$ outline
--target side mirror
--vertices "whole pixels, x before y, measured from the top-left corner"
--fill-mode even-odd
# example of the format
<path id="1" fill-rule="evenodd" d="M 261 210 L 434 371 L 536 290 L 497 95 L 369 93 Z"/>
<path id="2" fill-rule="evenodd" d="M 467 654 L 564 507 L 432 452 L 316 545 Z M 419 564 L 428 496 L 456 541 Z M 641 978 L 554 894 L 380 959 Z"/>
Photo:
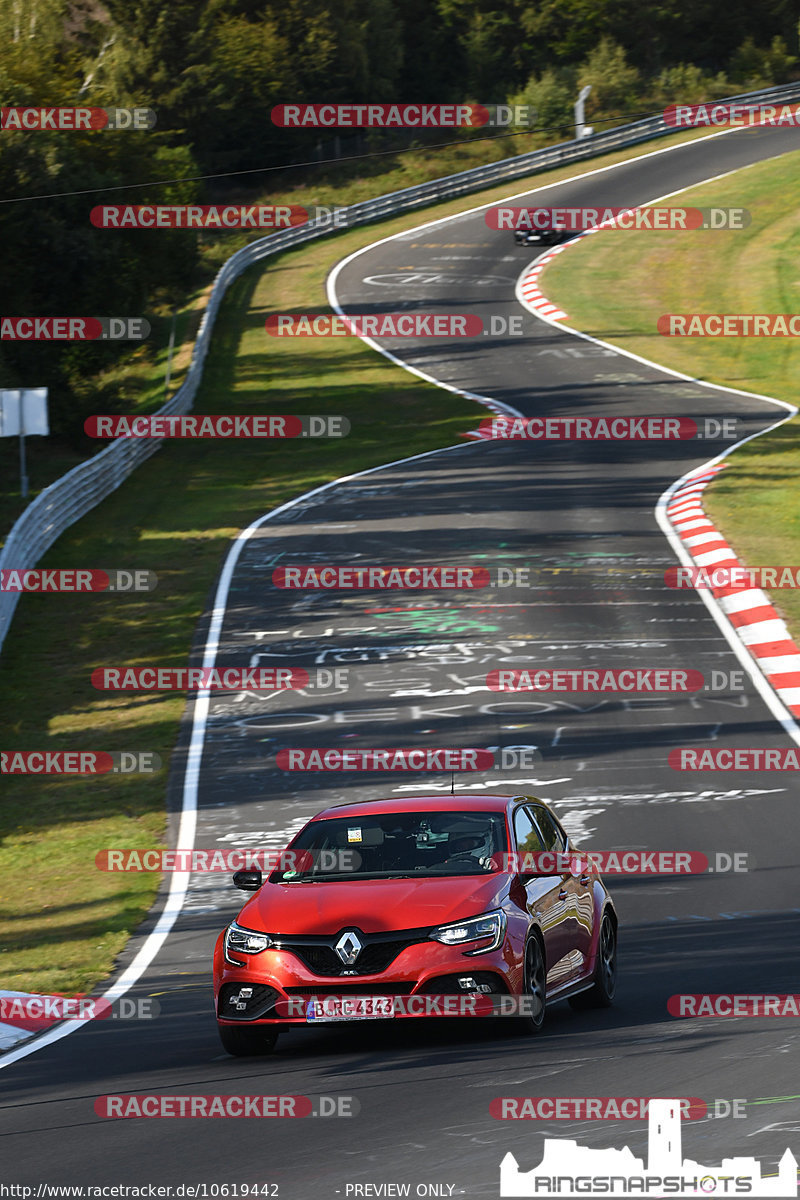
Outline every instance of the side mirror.
<path id="1" fill-rule="evenodd" d="M 544 878 L 572 873 L 572 860 L 575 852 L 571 851 L 567 842 L 567 849 L 557 851 L 553 850 L 519 853 L 516 862 L 517 869 L 516 873 L 523 883 L 527 883 L 536 878 Z"/>
<path id="2" fill-rule="evenodd" d="M 245 891 L 258 891 L 264 882 L 261 870 L 239 870 L 233 874 L 232 879 L 234 886 L 239 889 Z"/>

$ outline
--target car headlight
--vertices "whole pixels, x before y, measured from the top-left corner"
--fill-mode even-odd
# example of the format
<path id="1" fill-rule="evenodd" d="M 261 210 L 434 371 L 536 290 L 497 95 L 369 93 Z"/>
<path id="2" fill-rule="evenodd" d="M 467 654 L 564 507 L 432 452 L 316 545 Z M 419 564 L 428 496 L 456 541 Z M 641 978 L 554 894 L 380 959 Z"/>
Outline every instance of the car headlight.
<path id="1" fill-rule="evenodd" d="M 236 921 L 232 921 L 225 933 L 224 949 L 226 959 L 236 965 L 236 960 L 230 958 L 230 954 L 251 955 L 257 954 L 271 947 L 273 943 L 268 934 L 246 928 L 238 925 Z"/>
<path id="2" fill-rule="evenodd" d="M 499 947 L 504 940 L 507 922 L 505 913 L 499 909 L 461 922 L 438 926 L 431 931 L 430 938 L 449 946 L 463 945 L 490 937 L 490 943 L 479 948 L 464 952 L 474 955 L 489 952 Z"/>

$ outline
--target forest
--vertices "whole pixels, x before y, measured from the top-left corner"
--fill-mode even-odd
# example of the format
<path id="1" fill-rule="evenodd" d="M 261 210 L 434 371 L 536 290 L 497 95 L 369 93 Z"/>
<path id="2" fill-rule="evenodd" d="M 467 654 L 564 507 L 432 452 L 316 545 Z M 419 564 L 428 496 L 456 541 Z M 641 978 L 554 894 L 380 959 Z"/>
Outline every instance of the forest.
<path id="1" fill-rule="evenodd" d="M 144 106 L 157 113 L 156 127 L 150 131 L 0 131 L 0 230 L 3 248 L 4 316 L 137 315 L 177 303 L 202 275 L 202 243 L 194 232 L 105 232 L 92 227 L 87 214 L 100 201 L 170 204 L 268 196 L 271 190 L 359 172 L 369 174 L 373 195 L 382 192 L 381 173 L 419 144 L 442 142 L 441 132 L 331 134 L 279 128 L 269 119 L 272 106 L 288 102 L 463 102 L 528 104 L 536 113 L 535 140 L 504 139 L 502 157 L 572 137 L 573 105 L 578 89 L 591 84 L 586 119 L 598 130 L 678 102 L 694 103 L 794 80 L 798 57 L 797 9 L 789 0 L 764 0 L 757 6 L 743 0 L 564 0 L 279 0 L 106 0 L 6 0 L 0 7 L 0 101 L 3 106 Z M 0 386 L 49 385 L 53 433 L 80 444 L 83 414 L 122 411 L 131 403 L 102 372 L 125 348 L 87 343 L 28 345 L 6 341 L 0 347 Z M 455 137 L 478 137 L 481 131 L 461 131 Z"/>

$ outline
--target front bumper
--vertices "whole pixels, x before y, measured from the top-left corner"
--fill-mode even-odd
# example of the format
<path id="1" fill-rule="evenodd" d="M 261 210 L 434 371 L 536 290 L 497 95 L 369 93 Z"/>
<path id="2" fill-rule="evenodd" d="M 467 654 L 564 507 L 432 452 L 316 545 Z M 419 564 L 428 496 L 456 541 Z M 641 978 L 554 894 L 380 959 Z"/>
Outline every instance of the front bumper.
<path id="1" fill-rule="evenodd" d="M 378 974 L 325 976 L 314 975 L 297 956 L 288 951 L 266 950 L 239 966 L 215 958 L 215 1002 L 217 1018 L 222 1024 L 307 1025 L 307 1006 L 309 999 L 339 996 L 398 997 L 399 1012 L 393 1015 L 400 1018 L 419 1016 L 480 1016 L 468 1006 L 452 1003 L 460 997 L 517 993 L 521 987 L 521 968 L 507 943 L 490 952 L 474 956 L 430 940 L 409 947 L 400 953 L 388 969 Z M 436 1009 L 432 997 L 451 997 L 451 1002 Z M 473 981 L 476 987 L 460 985 L 461 978 Z"/>

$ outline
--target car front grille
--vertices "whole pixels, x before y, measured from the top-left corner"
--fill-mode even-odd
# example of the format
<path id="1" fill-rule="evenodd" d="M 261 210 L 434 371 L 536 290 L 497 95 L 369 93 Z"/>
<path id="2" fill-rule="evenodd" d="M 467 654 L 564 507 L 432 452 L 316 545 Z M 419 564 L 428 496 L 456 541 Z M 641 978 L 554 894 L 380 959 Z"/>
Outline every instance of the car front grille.
<path id="1" fill-rule="evenodd" d="M 374 934 L 364 934 L 359 930 L 355 930 L 363 946 L 355 962 L 350 966 L 343 963 L 334 949 L 336 943 L 346 930 L 341 930 L 335 934 L 325 937 L 287 936 L 274 935 L 273 942 L 277 949 L 289 951 L 298 957 L 312 974 L 323 977 L 332 977 L 379 974 L 386 970 L 406 947 L 429 940 L 430 928 L 425 928 Z"/>

